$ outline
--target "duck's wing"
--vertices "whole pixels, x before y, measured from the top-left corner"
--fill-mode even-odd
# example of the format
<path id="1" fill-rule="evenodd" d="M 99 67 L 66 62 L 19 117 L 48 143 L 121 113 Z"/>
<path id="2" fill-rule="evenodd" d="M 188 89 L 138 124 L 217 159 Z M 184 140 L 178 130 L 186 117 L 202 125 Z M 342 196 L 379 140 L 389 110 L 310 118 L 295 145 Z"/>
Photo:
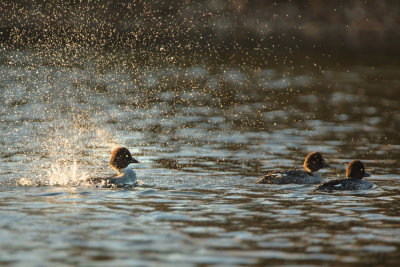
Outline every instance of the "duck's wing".
<path id="1" fill-rule="evenodd" d="M 109 178 L 97 177 L 91 177 L 87 179 L 87 182 L 94 184 L 102 183 L 102 182 L 107 180 Z"/>
<path id="2" fill-rule="evenodd" d="M 265 184 L 270 184 L 274 182 L 272 181 L 275 181 L 279 175 L 279 173 L 275 172 L 271 172 L 269 173 L 268 173 L 264 176 L 259 179 L 256 183 Z"/>
<path id="3" fill-rule="evenodd" d="M 305 171 L 297 170 L 291 170 L 287 171 L 281 171 L 271 172 L 266 175 L 257 181 L 257 183 L 270 184 L 293 184 L 300 183 L 304 180 L 305 176 L 307 173 Z"/>
<path id="4" fill-rule="evenodd" d="M 88 183 L 96 185 L 102 185 L 100 186 L 106 185 L 111 182 L 109 181 L 117 176 L 118 175 L 113 175 L 115 176 L 105 177 L 89 177 L 87 180 Z"/>

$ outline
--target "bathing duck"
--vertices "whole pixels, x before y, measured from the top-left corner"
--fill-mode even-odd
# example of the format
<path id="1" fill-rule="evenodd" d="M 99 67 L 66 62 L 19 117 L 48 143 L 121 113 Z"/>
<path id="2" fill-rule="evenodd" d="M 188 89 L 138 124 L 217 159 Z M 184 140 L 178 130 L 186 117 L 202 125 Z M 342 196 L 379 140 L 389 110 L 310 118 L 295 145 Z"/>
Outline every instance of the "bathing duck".
<path id="1" fill-rule="evenodd" d="M 139 161 L 133 158 L 129 150 L 125 147 L 117 147 L 112 151 L 111 158 L 109 163 L 112 168 L 118 172 L 115 176 L 103 178 L 89 178 L 90 183 L 98 185 L 101 187 L 116 187 L 133 186 L 137 185 L 137 181 L 136 174 L 131 165 L 128 164 L 133 163 L 139 163 Z"/>

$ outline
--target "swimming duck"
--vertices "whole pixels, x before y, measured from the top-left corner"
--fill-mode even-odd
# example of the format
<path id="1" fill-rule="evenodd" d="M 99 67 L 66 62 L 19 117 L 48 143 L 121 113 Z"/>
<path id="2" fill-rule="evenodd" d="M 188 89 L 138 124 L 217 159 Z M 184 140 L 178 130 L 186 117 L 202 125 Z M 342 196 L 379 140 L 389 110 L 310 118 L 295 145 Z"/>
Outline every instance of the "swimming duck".
<path id="1" fill-rule="evenodd" d="M 110 161 L 110 165 L 113 169 L 117 171 L 117 173 L 115 176 L 103 178 L 89 178 L 89 182 L 93 184 L 99 185 L 101 187 L 114 187 L 133 186 L 137 185 L 137 181 L 136 174 L 131 165 L 128 164 L 133 163 L 139 163 L 139 161 L 133 158 L 129 150 L 125 147 L 116 147 L 112 152 Z"/>
<path id="2" fill-rule="evenodd" d="M 349 163 L 346 172 L 346 179 L 341 179 L 333 180 L 319 185 L 314 189 L 320 191 L 326 190 L 328 191 L 337 190 L 361 190 L 373 188 L 373 184 L 367 180 L 363 180 L 364 177 L 370 177 L 370 174 L 365 172 L 364 164 L 359 160 L 354 160 Z"/>
<path id="3" fill-rule="evenodd" d="M 321 174 L 316 172 L 322 168 L 330 167 L 325 161 L 325 160 L 320 152 L 314 151 L 307 155 L 304 162 L 303 166 L 306 170 L 296 170 L 298 169 L 284 171 L 272 172 L 269 173 L 257 181 L 257 183 L 270 184 L 315 184 L 320 183 L 323 179 Z"/>

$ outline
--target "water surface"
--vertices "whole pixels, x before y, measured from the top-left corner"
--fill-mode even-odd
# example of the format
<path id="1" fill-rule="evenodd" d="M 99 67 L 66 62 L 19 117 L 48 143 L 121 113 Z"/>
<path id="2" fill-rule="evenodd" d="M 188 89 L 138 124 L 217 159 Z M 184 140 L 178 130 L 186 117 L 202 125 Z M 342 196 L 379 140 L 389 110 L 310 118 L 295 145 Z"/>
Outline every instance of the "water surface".
<path id="1" fill-rule="evenodd" d="M 368 62 L 355 62 L 351 64 L 313 65 L 272 66 L 256 62 L 242 65 L 230 62 L 216 62 L 206 59 L 184 64 L 176 59 L 157 64 L 136 60 L 134 55 L 91 54 L 70 57 L 57 53 L 44 55 L 30 51 L 3 50 L 1 55 L 0 74 L 0 200 L 0 264 L 6 266 L 62 266 L 74 264 L 89 266 L 110 264 L 118 266 L 147 265 L 296 265 L 400 265 L 400 199 L 399 195 L 400 121 L 400 68 L 392 64 L 372 65 Z M 368 178 L 376 185 L 371 191 L 315 193 L 312 186 L 298 185 L 260 185 L 253 182 L 272 169 L 300 167 L 306 154 L 315 150 L 321 151 L 333 168 L 321 172 L 328 179 L 344 176 L 346 165 L 353 159 L 361 159 L 372 176 Z M 108 161 L 111 149 L 122 145 L 128 147 L 140 162 L 137 174 L 144 184 L 132 190 L 116 190 L 92 188 L 81 184 L 79 179 L 88 176 L 105 176 L 112 173 Z M 26 186 L 16 185 L 17 181 L 23 181 Z"/>

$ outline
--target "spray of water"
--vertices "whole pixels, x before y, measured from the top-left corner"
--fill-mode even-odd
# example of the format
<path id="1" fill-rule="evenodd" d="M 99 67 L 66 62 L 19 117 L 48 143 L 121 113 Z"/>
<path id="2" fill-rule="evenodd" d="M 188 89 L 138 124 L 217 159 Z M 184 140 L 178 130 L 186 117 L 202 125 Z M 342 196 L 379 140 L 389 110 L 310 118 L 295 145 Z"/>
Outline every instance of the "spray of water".
<path id="1" fill-rule="evenodd" d="M 81 116 L 74 116 L 67 118 L 57 120 L 42 127 L 32 130 L 32 145 L 41 153 L 35 153 L 35 158 L 32 159 L 30 172 L 22 178 L 17 180 L 17 185 L 28 186 L 34 185 L 39 186 L 73 186 L 87 184 L 86 180 L 89 176 L 98 174 L 97 169 L 103 169 L 99 166 L 105 166 L 106 159 L 111 148 L 115 146 L 115 141 L 111 134 L 105 129 L 100 129 L 95 125 L 88 123 L 88 119 L 82 120 Z"/>
<path id="2" fill-rule="evenodd" d="M 70 186 L 84 184 L 86 180 L 89 176 L 89 174 L 82 170 L 78 170 L 78 164 L 76 160 L 73 160 L 72 166 L 68 163 L 55 163 L 51 164 L 50 168 L 47 172 L 48 181 L 48 185 L 53 186 L 59 185 L 62 186 Z"/>

